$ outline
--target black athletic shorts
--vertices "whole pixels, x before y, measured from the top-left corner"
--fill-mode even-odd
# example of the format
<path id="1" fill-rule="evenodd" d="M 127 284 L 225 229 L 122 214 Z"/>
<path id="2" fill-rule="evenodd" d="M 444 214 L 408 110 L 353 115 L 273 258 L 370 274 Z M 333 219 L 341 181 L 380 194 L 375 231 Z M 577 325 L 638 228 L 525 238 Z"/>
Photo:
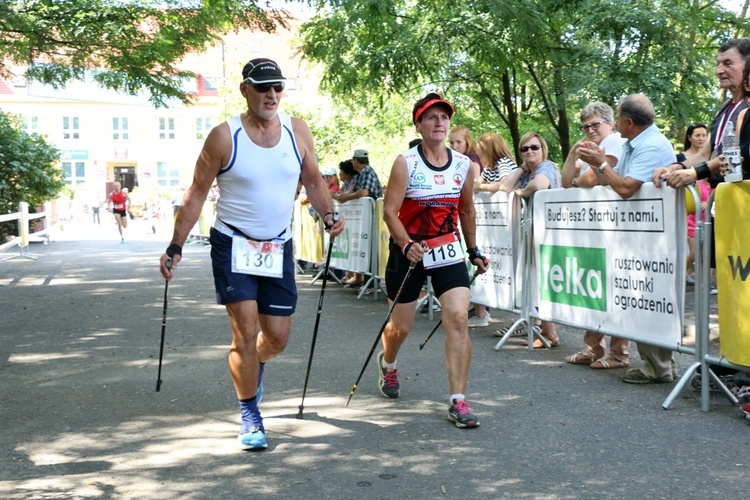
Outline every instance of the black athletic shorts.
<path id="1" fill-rule="evenodd" d="M 409 303 L 417 300 L 427 275 L 432 278 L 432 284 L 435 294 L 438 298 L 447 291 L 459 287 L 470 288 L 470 281 L 467 267 L 465 262 L 460 262 L 447 266 L 428 270 L 424 269 L 422 262 L 418 262 L 404 286 L 404 289 L 398 303 Z M 403 254 L 400 248 L 391 241 L 389 247 L 389 255 L 385 275 L 387 293 L 389 299 L 394 300 L 403 281 L 410 264 L 408 260 Z"/>
<path id="2" fill-rule="evenodd" d="M 276 316 L 291 316 L 295 311 L 297 300 L 297 294 L 293 253 L 293 242 L 289 239 L 284 245 L 283 274 L 281 278 L 266 277 L 232 272 L 232 238 L 211 227 L 210 234 L 211 254 L 217 302 L 223 305 L 244 300 L 253 300 L 257 302 L 258 312 L 265 315 Z"/>

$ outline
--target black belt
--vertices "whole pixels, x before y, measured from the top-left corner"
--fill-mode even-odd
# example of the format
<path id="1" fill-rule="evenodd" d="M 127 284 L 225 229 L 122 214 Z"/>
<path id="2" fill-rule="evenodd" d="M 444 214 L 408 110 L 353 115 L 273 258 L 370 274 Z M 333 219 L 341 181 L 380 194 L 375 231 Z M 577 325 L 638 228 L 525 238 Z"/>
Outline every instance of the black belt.
<path id="1" fill-rule="evenodd" d="M 217 217 L 217 220 L 223 224 L 236 233 L 240 235 L 249 240 L 259 242 L 268 242 L 280 237 L 286 232 L 287 228 L 283 229 L 275 238 L 260 240 L 262 239 L 256 239 L 248 236 L 234 226 L 230 224 L 223 221 Z"/>

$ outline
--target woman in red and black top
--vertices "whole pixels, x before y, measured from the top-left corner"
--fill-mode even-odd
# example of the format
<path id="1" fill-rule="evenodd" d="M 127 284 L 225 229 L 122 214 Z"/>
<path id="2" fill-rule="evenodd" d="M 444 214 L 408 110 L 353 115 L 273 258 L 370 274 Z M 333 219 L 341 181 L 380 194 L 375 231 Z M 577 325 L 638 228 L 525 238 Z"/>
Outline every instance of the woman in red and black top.
<path id="1" fill-rule="evenodd" d="M 474 181 L 470 158 L 444 146 L 450 130 L 450 120 L 454 113 L 453 105 L 432 92 L 416 103 L 413 109 L 413 122 L 422 139 L 421 144 L 398 156 L 393 165 L 384 202 L 384 219 L 391 233 L 390 252 L 386 272 L 386 283 L 389 300 L 395 301 L 399 288 L 403 288 L 390 320 L 383 333 L 383 351 L 378 355 L 379 387 L 385 397 L 395 398 L 400 395 L 396 358 L 399 350 L 414 324 L 416 302 L 425 278 L 431 276 L 434 289 L 442 308 L 442 321 L 446 336 L 445 346 L 450 398 L 448 417 L 457 427 L 470 428 L 479 426 L 478 419 L 470 413 L 465 394 L 471 358 L 471 344 L 468 333 L 468 309 L 470 301 L 469 280 L 459 234 L 459 222 L 468 250 L 468 259 L 484 273 L 489 264 L 476 247 L 475 234 L 476 230 L 475 211 L 472 198 Z M 410 264 L 416 266 L 405 280 Z"/>
<path id="2" fill-rule="evenodd" d="M 121 242 L 124 244 L 123 229 L 127 227 L 127 209 L 130 202 L 128 194 L 121 189 L 121 184 L 118 182 L 113 182 L 113 192 L 110 193 L 107 200 L 108 206 L 112 211 L 115 216 L 121 238 Z"/>

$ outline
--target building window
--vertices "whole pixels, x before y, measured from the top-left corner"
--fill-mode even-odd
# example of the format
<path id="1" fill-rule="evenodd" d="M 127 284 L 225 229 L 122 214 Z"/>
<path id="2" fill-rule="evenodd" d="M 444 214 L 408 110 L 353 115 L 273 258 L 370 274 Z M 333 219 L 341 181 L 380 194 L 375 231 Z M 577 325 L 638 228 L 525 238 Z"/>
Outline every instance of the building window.
<path id="1" fill-rule="evenodd" d="M 31 134 L 39 134 L 38 127 L 38 116 L 24 116 L 24 126 L 26 133 Z"/>
<path id="2" fill-rule="evenodd" d="M 81 161 L 64 161 L 62 164 L 62 169 L 65 182 L 72 186 L 76 186 L 85 182 L 85 162 Z"/>
<path id="3" fill-rule="evenodd" d="M 75 140 L 80 139 L 79 117 L 63 117 L 63 139 L 68 140 Z"/>
<path id="4" fill-rule="evenodd" d="M 178 187 L 180 183 L 179 169 L 174 165 L 167 162 L 157 162 L 157 185 L 164 187 Z"/>
<path id="5" fill-rule="evenodd" d="M 125 141 L 129 140 L 129 136 L 128 117 L 113 117 L 113 140 L 120 140 Z"/>
<path id="6" fill-rule="evenodd" d="M 212 122 L 211 118 L 207 117 L 196 117 L 196 139 L 202 140 L 206 139 L 212 127 Z"/>
<path id="7" fill-rule="evenodd" d="M 164 140 L 175 140 L 175 131 L 174 118 L 159 117 L 159 139 Z"/>

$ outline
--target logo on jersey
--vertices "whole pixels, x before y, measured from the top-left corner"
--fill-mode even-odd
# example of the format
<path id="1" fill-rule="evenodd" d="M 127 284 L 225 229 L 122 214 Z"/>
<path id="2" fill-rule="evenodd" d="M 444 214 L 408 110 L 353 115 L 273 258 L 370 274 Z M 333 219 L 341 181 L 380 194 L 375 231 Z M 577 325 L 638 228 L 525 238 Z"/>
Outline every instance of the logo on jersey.
<path id="1" fill-rule="evenodd" d="M 434 183 L 437 185 L 443 185 L 445 184 L 445 180 L 443 175 L 435 175 L 434 178 Z"/>
<path id="2" fill-rule="evenodd" d="M 455 174 L 453 177 L 454 183 L 459 186 L 461 186 L 463 183 L 464 178 L 463 177 L 461 174 Z"/>
<path id="3" fill-rule="evenodd" d="M 414 174 L 414 179 L 416 183 L 423 184 L 426 180 L 426 178 L 423 172 L 417 172 L 415 176 Z"/>

